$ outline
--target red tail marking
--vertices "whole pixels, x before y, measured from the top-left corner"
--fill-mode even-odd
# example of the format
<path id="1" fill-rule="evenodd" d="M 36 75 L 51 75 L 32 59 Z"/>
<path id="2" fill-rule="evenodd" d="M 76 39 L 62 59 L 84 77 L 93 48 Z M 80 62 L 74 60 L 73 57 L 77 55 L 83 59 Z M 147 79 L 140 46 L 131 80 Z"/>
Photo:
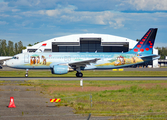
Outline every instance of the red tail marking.
<path id="1" fill-rule="evenodd" d="M 143 42 L 140 42 L 140 44 L 143 44 Z"/>
<path id="2" fill-rule="evenodd" d="M 140 46 L 142 45 L 137 45 L 138 48 L 142 47 Z"/>
<path id="3" fill-rule="evenodd" d="M 144 49 L 140 49 L 141 52 L 144 52 Z"/>
<path id="4" fill-rule="evenodd" d="M 138 49 L 136 48 L 135 47 L 134 52 L 138 52 Z"/>
<path id="5" fill-rule="evenodd" d="M 150 49 L 148 48 L 144 49 L 147 51 Z"/>

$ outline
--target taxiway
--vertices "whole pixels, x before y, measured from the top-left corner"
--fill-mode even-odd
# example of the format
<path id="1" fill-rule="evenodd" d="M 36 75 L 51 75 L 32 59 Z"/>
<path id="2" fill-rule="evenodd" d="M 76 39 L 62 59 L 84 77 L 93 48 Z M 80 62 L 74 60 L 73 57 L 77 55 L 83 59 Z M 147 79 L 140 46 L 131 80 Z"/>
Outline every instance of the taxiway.
<path id="1" fill-rule="evenodd" d="M 167 77 L 83 77 L 82 79 L 85 80 L 167 80 Z M 82 78 L 70 77 L 71 78 L 63 77 L 51 77 L 53 78 L 48 77 L 42 78 L 44 77 L 37 77 L 39 78 L 35 77 L 27 77 L 29 78 L 21 77 L 22 78 L 18 77 L 0 77 L 0 80 L 9 81 L 17 81 L 32 80 L 63 80 L 61 81 L 66 80 L 66 81 L 71 80 L 82 80 L 80 79 Z"/>

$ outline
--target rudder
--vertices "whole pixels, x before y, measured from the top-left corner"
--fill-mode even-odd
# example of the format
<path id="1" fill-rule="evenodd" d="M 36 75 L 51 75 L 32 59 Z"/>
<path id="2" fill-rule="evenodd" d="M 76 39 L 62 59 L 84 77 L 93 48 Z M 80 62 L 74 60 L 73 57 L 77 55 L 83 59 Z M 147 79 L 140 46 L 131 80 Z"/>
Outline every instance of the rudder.
<path id="1" fill-rule="evenodd" d="M 156 35 L 157 31 L 157 28 L 150 28 L 146 33 L 136 45 L 131 51 L 128 52 L 133 53 L 137 53 L 135 54 L 141 53 L 148 54 L 152 54 L 152 50 L 153 48 Z"/>

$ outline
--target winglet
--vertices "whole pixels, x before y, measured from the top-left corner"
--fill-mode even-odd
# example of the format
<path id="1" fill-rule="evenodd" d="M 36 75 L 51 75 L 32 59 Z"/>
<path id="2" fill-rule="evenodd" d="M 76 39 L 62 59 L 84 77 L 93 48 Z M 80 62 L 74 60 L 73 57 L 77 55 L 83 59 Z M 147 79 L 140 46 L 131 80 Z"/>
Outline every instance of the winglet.
<path id="1" fill-rule="evenodd" d="M 156 35 L 157 31 L 158 28 L 150 28 L 146 33 L 136 45 L 131 51 L 128 52 L 133 53 L 137 53 L 135 54 L 141 53 L 148 54 L 152 54 L 152 50 L 153 48 Z"/>

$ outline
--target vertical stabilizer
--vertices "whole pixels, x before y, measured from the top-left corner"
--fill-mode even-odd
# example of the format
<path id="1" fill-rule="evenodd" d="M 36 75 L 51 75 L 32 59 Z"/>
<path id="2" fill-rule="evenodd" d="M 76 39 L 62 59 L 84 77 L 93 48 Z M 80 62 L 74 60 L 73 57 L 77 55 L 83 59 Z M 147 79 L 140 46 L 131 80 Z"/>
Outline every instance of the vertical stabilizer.
<path id="1" fill-rule="evenodd" d="M 136 54 L 134 53 L 138 54 L 140 53 L 147 54 L 152 54 L 152 52 L 153 48 L 156 35 L 157 31 L 157 28 L 150 28 L 146 33 L 136 45 L 131 51 L 128 52 Z"/>

